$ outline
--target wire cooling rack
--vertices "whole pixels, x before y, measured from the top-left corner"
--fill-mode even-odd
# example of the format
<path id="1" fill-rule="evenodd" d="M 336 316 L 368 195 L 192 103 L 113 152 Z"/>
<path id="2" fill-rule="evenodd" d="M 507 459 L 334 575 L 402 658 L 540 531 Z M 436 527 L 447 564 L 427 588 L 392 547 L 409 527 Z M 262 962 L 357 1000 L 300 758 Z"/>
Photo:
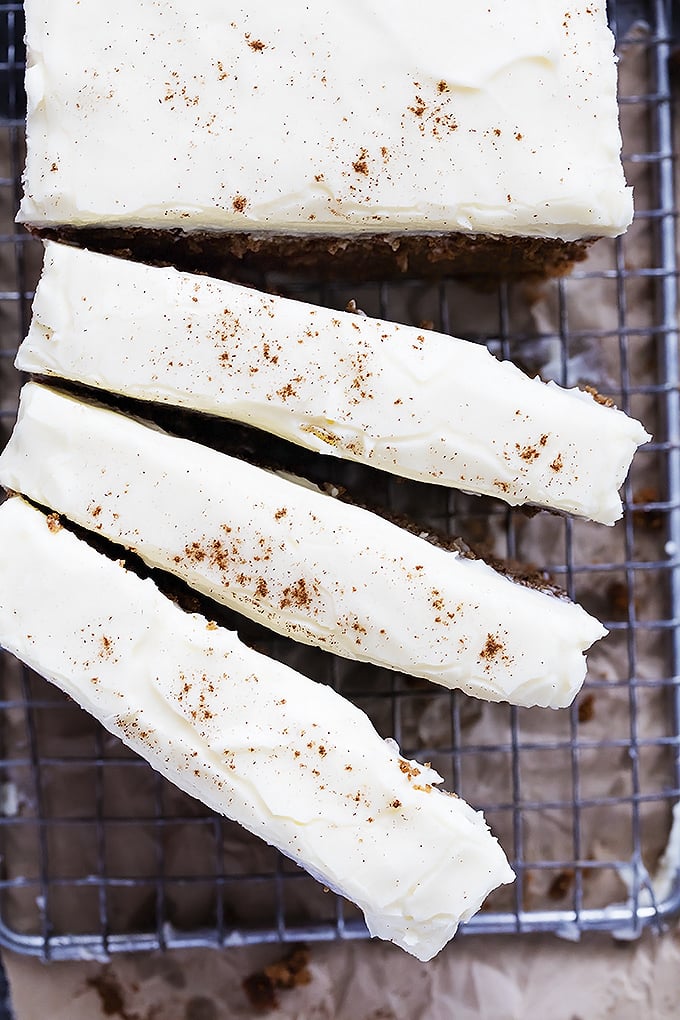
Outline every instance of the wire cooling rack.
<path id="1" fill-rule="evenodd" d="M 608 624 L 611 636 L 592 654 L 586 688 L 571 711 L 554 713 L 486 705 L 383 670 L 347 662 L 270 637 L 264 650 L 333 685 L 365 709 L 383 734 L 396 737 L 406 754 L 430 759 L 450 785 L 485 812 L 517 871 L 516 885 L 496 893 L 462 931 L 469 933 L 552 931 L 571 937 L 595 928 L 631 938 L 680 911 L 680 884 L 674 864 L 654 876 L 670 831 L 673 806 L 680 795 L 680 719 L 678 617 L 680 606 L 680 426 L 674 166 L 669 69 L 671 4 L 620 2 L 609 9 L 612 25 L 638 72 L 633 93 L 622 76 L 621 110 L 627 173 L 637 184 L 637 221 L 623 240 L 601 242 L 569 278 L 534 289 L 508 284 L 482 296 L 460 283 L 409 282 L 305 289 L 305 297 L 342 308 L 352 296 L 365 311 L 433 326 L 488 343 L 494 352 L 569 385 L 587 380 L 645 421 L 656 439 L 639 454 L 625 489 L 626 516 L 613 530 L 544 514 L 530 519 L 495 502 L 396 480 L 293 450 L 297 468 L 371 494 L 369 499 L 504 556 L 529 557 Z M 142 949 L 365 937 L 366 930 L 357 909 L 329 893 L 269 848 L 175 790 L 47 684 L 6 655 L 0 661 L 0 943 L 24 953 L 63 959 Z M 23 16 L 20 4 L 0 3 L 0 399 L 0 430 L 12 427 L 20 381 L 11 360 L 27 326 L 41 247 L 13 225 L 23 159 Z"/>

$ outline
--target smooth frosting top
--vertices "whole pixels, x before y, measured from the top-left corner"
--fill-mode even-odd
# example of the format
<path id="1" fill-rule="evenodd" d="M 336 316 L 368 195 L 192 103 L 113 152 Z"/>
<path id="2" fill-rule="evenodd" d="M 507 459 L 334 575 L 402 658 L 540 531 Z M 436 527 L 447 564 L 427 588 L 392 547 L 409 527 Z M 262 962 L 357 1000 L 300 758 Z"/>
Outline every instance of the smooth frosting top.
<path id="1" fill-rule="evenodd" d="M 187 407 L 249 423 L 315 451 L 363 462 L 399 475 L 496 496 L 513 505 L 531 502 L 612 524 L 622 514 L 619 490 L 637 446 L 650 438 L 639 423 L 618 410 L 600 405 L 590 394 L 530 379 L 510 362 L 500 363 L 481 345 L 429 331 L 305 304 L 218 280 L 145 265 L 54 243 L 47 243 L 43 274 L 35 296 L 31 328 L 16 360 L 21 371 L 66 378 L 133 397 Z"/>
<path id="2" fill-rule="evenodd" d="M 482 562 L 444 550 L 367 511 L 195 443 L 169 435 L 130 418 L 30 383 L 23 388 L 17 425 L 0 459 L 0 483 L 134 551 L 150 565 L 168 570 L 202 592 L 275 631 L 349 658 L 385 666 L 493 701 L 506 700 L 516 704 L 562 707 L 571 703 L 586 674 L 585 650 L 607 631 L 577 604 L 511 581 Z"/>
<path id="3" fill-rule="evenodd" d="M 0 509 L 0 644 L 60 687 L 181 788 L 273 844 L 329 886 L 352 898 L 363 909 L 371 933 L 393 941 L 422 960 L 430 959 L 453 935 L 459 922 L 470 917 L 493 888 L 514 878 L 501 848 L 486 827 L 483 817 L 460 799 L 436 790 L 442 779 L 430 766 L 401 758 L 395 743 L 381 739 L 364 713 L 336 692 L 244 646 L 233 632 L 181 611 L 155 587 L 101 554 L 20 499 L 10 499 Z"/>
<path id="4" fill-rule="evenodd" d="M 542 0 L 541 4 L 518 0 L 434 0 L 424 8 L 404 0 L 291 0 L 279 5 L 263 0 L 240 3 L 120 0 L 114 13 L 98 0 L 30 0 L 26 5 L 28 53 L 28 159 L 20 218 L 31 223 L 108 224 L 298 232 L 455 231 L 574 238 L 622 233 L 632 218 L 632 197 L 621 168 L 613 43 L 602 0 Z"/>

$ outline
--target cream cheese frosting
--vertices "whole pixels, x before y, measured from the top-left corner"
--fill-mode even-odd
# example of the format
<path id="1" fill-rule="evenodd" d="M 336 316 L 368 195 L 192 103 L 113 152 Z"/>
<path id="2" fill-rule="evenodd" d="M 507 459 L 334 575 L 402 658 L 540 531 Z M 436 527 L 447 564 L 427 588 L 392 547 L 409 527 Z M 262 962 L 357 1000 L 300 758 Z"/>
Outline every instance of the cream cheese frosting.
<path id="1" fill-rule="evenodd" d="M 393 741 L 382 741 L 365 714 L 332 690 L 244 646 L 234 633 L 180 610 L 155 587 L 95 550 L 17 497 L 0 507 L 0 644 L 65 692 L 175 784 L 278 848 L 325 884 L 356 902 L 364 913 L 371 934 L 392 941 L 423 961 L 435 955 L 496 887 L 515 878 L 503 852 L 481 815 L 460 799 L 435 789 L 442 779 L 431 767 L 401 758 Z"/>
<path id="2" fill-rule="evenodd" d="M 576 389 L 567 390 L 529 378 L 509 362 L 500 363 L 480 345 L 431 332 L 268 295 L 230 283 L 128 261 L 48 242 L 43 272 L 34 300 L 32 324 L 15 362 L 21 371 L 69 379 L 129 396 L 189 408 L 246 422 L 312 450 L 370 464 L 394 474 L 496 496 L 512 505 L 529 502 L 612 524 L 622 515 L 619 490 L 637 446 L 650 438 L 638 422 Z"/>
<path id="3" fill-rule="evenodd" d="M 28 152 L 20 219 L 31 224 L 107 225 L 340 235 L 411 230 L 535 236 L 568 240 L 621 234 L 632 218 L 632 196 L 621 167 L 613 38 L 607 26 L 605 0 L 484 0 L 432 0 L 425 9 L 404 0 L 293 0 L 277 5 L 265 0 L 242 3 L 119 0 L 114 14 L 97 0 L 26 0 Z"/>
<path id="4" fill-rule="evenodd" d="M 0 460 L 0 483 L 136 552 L 146 563 L 166 569 L 204 593 L 280 633 L 342 655 L 415 675 L 490 700 L 554 707 L 568 706 L 581 686 L 586 670 L 584 651 L 607 631 L 578 605 L 512 581 L 483 563 L 437 547 L 369 512 L 200 445 L 31 383 L 23 388 L 17 426 Z"/>

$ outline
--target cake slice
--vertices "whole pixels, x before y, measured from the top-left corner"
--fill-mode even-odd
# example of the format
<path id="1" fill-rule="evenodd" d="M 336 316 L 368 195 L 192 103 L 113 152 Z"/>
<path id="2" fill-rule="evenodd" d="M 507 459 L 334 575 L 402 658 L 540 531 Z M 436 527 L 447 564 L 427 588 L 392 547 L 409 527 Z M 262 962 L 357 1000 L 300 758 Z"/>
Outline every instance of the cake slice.
<path id="1" fill-rule="evenodd" d="M 364 713 L 328 688 L 244 646 L 233 633 L 179 609 L 148 580 L 142 581 L 118 562 L 106 558 L 45 515 L 15 497 L 0 507 L 0 645 L 58 686 L 180 788 L 272 844 L 329 887 L 353 900 L 363 910 L 370 933 L 394 942 L 423 961 L 434 957 L 495 887 L 514 878 L 502 850 L 479 814 L 458 798 L 435 789 L 442 779 L 431 767 L 401 758 L 394 742 L 381 740 Z"/>
<path id="2" fill-rule="evenodd" d="M 365 510 L 187 440 L 177 438 L 112 411 L 75 400 L 34 383 L 24 387 L 17 426 L 0 460 L 0 483 L 136 552 L 147 563 L 170 571 L 204 593 L 280 633 L 350 658 L 375 663 L 494 701 L 560 707 L 570 704 L 587 671 L 583 651 L 607 632 L 578 605 L 511 580 L 484 563 L 438 547 Z"/>
<path id="3" fill-rule="evenodd" d="M 622 234 L 632 218 L 632 198 L 621 167 L 615 60 L 604 0 L 548 0 L 531 4 L 523 0 L 433 0 L 426 8 L 383 0 L 350 5 L 319 0 L 293 0 L 280 6 L 265 0 L 226 4 L 208 0 L 187 5 L 120 0 L 113 18 L 98 0 L 26 0 L 28 147 L 21 220 L 39 230 L 97 243 L 108 250 L 135 248 L 151 257 L 195 263 L 218 256 L 231 272 L 240 264 L 378 277 L 388 272 L 558 272 L 583 255 L 586 239 Z"/>
<path id="4" fill-rule="evenodd" d="M 510 504 L 534 503 L 612 524 L 623 512 L 618 492 L 637 446 L 650 439 L 640 424 L 616 409 L 600 405 L 590 394 L 530 379 L 509 362 L 500 363 L 480 345 L 430 332 L 267 295 L 233 284 L 143 265 L 48 242 L 29 335 L 20 349 L 16 364 L 21 371 L 64 378 L 136 398 L 190 408 L 248 423 L 315 451 L 366 463 L 394 474 L 499 497 Z"/>

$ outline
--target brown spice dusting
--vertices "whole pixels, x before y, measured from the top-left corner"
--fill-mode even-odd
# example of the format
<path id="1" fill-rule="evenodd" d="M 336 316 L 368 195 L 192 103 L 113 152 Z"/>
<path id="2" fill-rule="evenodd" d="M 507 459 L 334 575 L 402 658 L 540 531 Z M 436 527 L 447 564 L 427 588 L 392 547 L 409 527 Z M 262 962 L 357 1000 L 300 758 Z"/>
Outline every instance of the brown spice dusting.
<path id="1" fill-rule="evenodd" d="M 440 94 L 449 91 L 448 83 L 444 80 L 440 80 L 437 85 L 437 90 Z"/>
<path id="2" fill-rule="evenodd" d="M 276 520 L 280 520 L 287 515 L 287 507 L 282 507 L 277 510 L 274 515 Z"/>
<path id="3" fill-rule="evenodd" d="M 296 391 L 290 382 L 276 391 L 277 395 L 284 401 L 289 397 L 298 396 Z"/>
<path id="4" fill-rule="evenodd" d="M 414 105 L 409 107 L 409 111 L 413 113 L 417 117 L 421 118 L 426 111 L 427 107 L 424 101 L 421 96 L 416 96 L 415 100 Z"/>
<path id="5" fill-rule="evenodd" d="M 488 633 L 485 645 L 479 654 L 481 658 L 487 661 L 493 660 L 497 655 L 503 651 L 504 646 L 495 635 Z"/>
<path id="6" fill-rule="evenodd" d="M 593 692 L 589 692 L 579 701 L 578 708 L 578 719 L 579 723 L 586 723 L 593 720 L 595 713 L 595 697 Z"/>
<path id="7" fill-rule="evenodd" d="M 263 598 L 267 597 L 268 591 L 268 586 L 264 577 L 259 577 L 256 583 L 256 593 L 258 597 Z"/>
<path id="8" fill-rule="evenodd" d="M 52 513 L 47 516 L 46 521 L 48 529 L 53 533 L 56 533 L 62 530 L 62 526 L 59 515 L 55 513 Z"/>
<path id="9" fill-rule="evenodd" d="M 246 34 L 245 37 L 248 43 L 248 46 L 255 52 L 261 52 L 267 48 L 266 44 L 260 39 L 251 40 L 249 34 Z"/>
<path id="10" fill-rule="evenodd" d="M 588 385 L 584 387 L 586 393 L 590 394 L 597 403 L 610 408 L 615 406 L 614 402 L 610 397 L 606 397 L 599 393 L 595 387 Z"/>
<path id="11" fill-rule="evenodd" d="M 307 588 L 306 579 L 302 577 L 295 582 L 295 584 L 285 588 L 279 604 L 281 609 L 284 609 L 293 604 L 299 608 L 311 606 L 311 596 Z"/>
<path id="12" fill-rule="evenodd" d="M 90 510 L 91 515 L 96 518 L 100 515 L 102 511 L 102 507 L 100 505 L 96 505 L 95 507 Z"/>
<path id="13" fill-rule="evenodd" d="M 247 206 L 248 202 L 247 198 L 239 194 L 233 197 L 232 203 L 233 209 L 237 212 L 243 213 Z"/>
<path id="14" fill-rule="evenodd" d="M 206 629 L 210 631 L 218 630 L 218 626 L 216 622 L 212 621 L 208 621 L 206 625 Z"/>
<path id="15" fill-rule="evenodd" d="M 358 157 L 352 164 L 352 167 L 357 174 L 368 176 L 368 153 L 366 149 L 362 148 Z"/>
<path id="16" fill-rule="evenodd" d="M 110 658 L 113 653 L 113 644 L 112 639 L 103 634 L 100 641 L 102 647 L 99 654 L 99 658 Z"/>
<path id="17" fill-rule="evenodd" d="M 558 453 L 554 460 L 550 464 L 551 469 L 556 472 L 560 472 L 563 468 L 563 461 L 561 453 Z"/>
<path id="18" fill-rule="evenodd" d="M 522 448 L 517 442 L 514 446 L 518 452 L 521 459 L 528 463 L 532 462 L 540 456 L 539 452 L 534 445 L 529 445 Z"/>
<path id="19" fill-rule="evenodd" d="M 206 556 L 205 550 L 201 548 L 200 543 L 196 542 L 192 542 L 191 546 L 185 546 L 185 555 L 191 563 L 202 563 Z"/>

